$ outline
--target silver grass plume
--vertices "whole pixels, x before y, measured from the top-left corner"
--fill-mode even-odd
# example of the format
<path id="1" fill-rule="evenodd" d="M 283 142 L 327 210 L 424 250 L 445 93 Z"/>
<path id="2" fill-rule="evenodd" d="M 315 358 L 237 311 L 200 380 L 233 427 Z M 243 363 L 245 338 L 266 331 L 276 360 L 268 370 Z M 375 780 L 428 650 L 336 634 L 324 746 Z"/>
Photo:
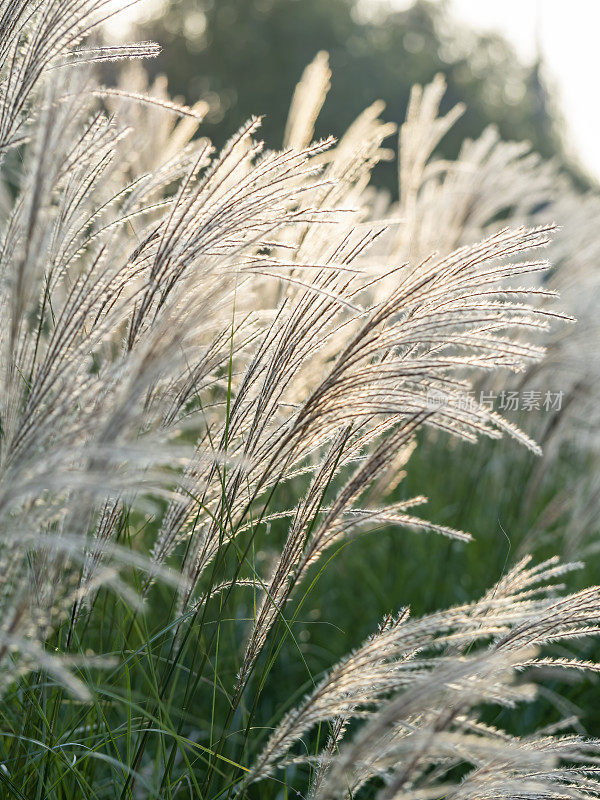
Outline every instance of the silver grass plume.
<path id="1" fill-rule="evenodd" d="M 481 791 L 485 776 L 505 774 L 505 794 L 534 787 L 543 796 L 560 796 L 560 786 L 566 777 L 580 790 L 572 796 L 586 797 L 585 782 L 593 797 L 600 787 L 588 768 L 577 763 L 598 753 L 599 743 L 571 735 L 562 739 L 539 734 L 519 739 L 477 721 L 477 707 L 489 703 L 509 707 L 532 698 L 536 670 L 541 668 L 599 670 L 598 664 L 536 654 L 543 645 L 595 633 L 600 616 L 600 595 L 596 586 L 574 595 L 557 596 L 562 576 L 579 565 L 560 565 L 556 558 L 532 567 L 529 557 L 516 566 L 480 600 L 410 621 L 407 610 L 388 620 L 364 644 L 331 670 L 297 708 L 287 713 L 269 739 L 248 780 L 255 780 L 270 774 L 277 764 L 315 760 L 308 756 L 289 756 L 289 749 L 316 723 L 332 721 L 333 737 L 317 760 L 311 796 L 327 798 L 355 795 L 370 779 L 383 777 L 386 787 L 380 794 L 381 798 L 431 796 L 440 791 L 455 793 Z M 463 763 L 472 767 L 460 784 L 447 783 L 451 769 Z M 365 720 L 348 743 L 341 743 L 351 719 Z M 576 762 L 564 771 L 551 769 L 561 760 Z"/>
<path id="2" fill-rule="evenodd" d="M 538 453 L 533 438 L 481 404 L 462 404 L 474 381 L 506 371 L 522 375 L 545 354 L 539 340 L 560 315 L 550 303 L 555 293 L 539 283 L 549 264 L 536 256 L 541 247 L 572 264 L 565 240 L 546 219 L 561 219 L 559 202 L 536 211 L 555 174 L 518 144 L 500 143 L 492 132 L 465 146 L 456 164 L 437 163 L 433 151 L 462 108 L 438 117 L 443 79 L 414 91 L 400 138 L 400 201 L 389 209 L 368 189 L 372 167 L 391 152 L 383 145 L 395 128 L 381 120 L 381 103 L 368 107 L 339 141 L 310 142 L 328 88 L 329 70 L 324 53 L 308 68 L 295 94 L 282 151 L 264 151 L 258 117 L 247 121 L 218 154 L 197 132 L 207 108 L 172 103 L 160 78 L 149 87 L 142 70 L 129 64 L 116 88 L 100 85 L 94 63 L 155 56 L 158 48 L 150 42 L 115 48 L 97 43 L 101 24 L 111 12 L 107 0 L 4 0 L 0 5 L 0 156 L 8 176 L 21 154 L 14 194 L 3 192 L 0 249 L 0 568 L 0 665 L 2 689 L 28 669 L 43 668 L 84 698 L 87 688 L 72 677 L 68 659 L 48 653 L 44 644 L 58 624 L 72 631 L 102 586 L 110 586 L 133 605 L 141 603 L 124 574 L 124 566 L 148 570 L 144 594 L 158 576 L 177 585 L 180 615 L 171 626 L 181 634 L 182 615 L 199 613 L 240 585 L 259 595 L 231 702 L 239 704 L 276 622 L 310 570 L 333 544 L 362 530 L 387 525 L 418 528 L 467 541 L 469 535 L 413 516 L 422 496 L 391 504 L 375 501 L 392 468 L 406 466 L 420 429 L 435 429 L 470 441 L 507 434 Z M 600 601 L 597 588 L 557 597 L 564 568 L 553 560 L 534 567 L 524 560 L 479 601 L 414 620 L 404 610 L 330 671 L 300 705 L 281 719 L 253 765 L 247 782 L 269 777 L 278 766 L 293 762 L 313 765 L 312 797 L 344 797 L 382 780 L 381 798 L 477 797 L 596 798 L 597 742 L 546 731 L 519 739 L 479 721 L 482 704 L 510 706 L 530 698 L 539 670 L 595 670 L 598 666 L 540 648 L 598 632 Z M 258 524 L 286 520 L 286 540 L 263 575 L 247 559 Z M 150 554 L 121 548 L 116 540 L 123 515 L 135 510 L 158 525 Z M 304 734 L 325 721 L 331 724 L 330 742 L 312 759 L 291 751 Z M 569 361 L 569 342 L 550 331 L 553 366 Z M 302 488 L 291 508 L 276 507 L 275 494 L 282 485 Z M 234 553 L 237 564 L 215 584 L 208 577 Z M 514 170 L 531 175 L 531 186 L 519 192 Z M 495 220 L 509 206 L 508 225 L 500 229 Z M 455 767 L 468 769 L 460 784 L 450 774 Z"/>

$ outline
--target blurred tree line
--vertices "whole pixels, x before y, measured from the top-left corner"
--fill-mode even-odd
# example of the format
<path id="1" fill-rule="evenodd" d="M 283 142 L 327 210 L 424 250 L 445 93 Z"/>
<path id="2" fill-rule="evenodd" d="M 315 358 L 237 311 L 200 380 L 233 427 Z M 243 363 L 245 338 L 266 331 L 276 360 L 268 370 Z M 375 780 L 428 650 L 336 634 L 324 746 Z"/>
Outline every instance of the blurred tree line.
<path id="1" fill-rule="evenodd" d="M 385 119 L 402 122 L 412 84 L 428 82 L 438 72 L 444 72 L 449 86 L 442 111 L 461 100 L 467 103 L 467 111 L 442 142 L 441 154 L 454 158 L 464 137 L 477 137 L 490 122 L 496 124 L 504 138 L 529 141 L 540 155 L 557 158 L 582 187 L 586 183 L 578 167 L 568 161 L 559 131 L 558 117 L 541 78 L 540 62 L 530 67 L 521 63 L 511 45 L 499 35 L 476 33 L 454 23 L 446 1 L 417 0 L 414 5 L 401 10 L 374 0 L 170 0 L 163 13 L 146 24 L 143 34 L 163 44 L 163 54 L 148 66 L 153 73 L 164 72 L 168 77 L 171 94 L 183 96 L 188 102 L 206 98 L 212 107 L 203 130 L 219 146 L 252 114 L 264 114 L 263 135 L 270 147 L 280 146 L 292 91 L 302 72 L 319 50 L 328 50 L 333 74 L 331 90 L 317 124 L 316 136 L 340 135 L 365 107 L 379 97 L 386 102 Z M 395 166 L 381 164 L 374 179 L 394 192 L 396 183 Z"/>

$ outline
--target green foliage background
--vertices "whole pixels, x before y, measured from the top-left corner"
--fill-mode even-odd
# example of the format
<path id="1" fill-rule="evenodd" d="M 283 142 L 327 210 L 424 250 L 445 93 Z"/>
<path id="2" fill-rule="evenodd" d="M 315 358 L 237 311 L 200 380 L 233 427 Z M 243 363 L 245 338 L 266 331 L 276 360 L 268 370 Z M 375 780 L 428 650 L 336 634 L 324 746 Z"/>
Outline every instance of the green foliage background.
<path id="1" fill-rule="evenodd" d="M 386 102 L 385 118 L 399 124 L 404 118 L 411 85 L 429 82 L 438 71 L 445 74 L 448 86 L 442 110 L 449 108 L 462 100 L 468 110 L 444 139 L 441 152 L 448 157 L 455 157 L 464 138 L 478 136 L 488 124 L 495 123 L 504 139 L 528 140 L 543 157 L 557 157 L 576 180 L 586 183 L 580 168 L 569 162 L 559 132 L 559 115 L 542 80 L 542 64 L 523 65 L 511 45 L 498 35 L 483 35 L 457 27 L 447 2 L 420 0 L 404 11 L 375 2 L 361 4 L 356 0 L 171 0 L 164 14 L 149 24 L 143 34 L 163 45 L 163 54 L 148 66 L 152 72 L 166 72 L 171 94 L 183 96 L 189 101 L 205 98 L 213 105 L 203 130 L 219 146 L 252 114 L 265 114 L 262 131 L 269 146 L 279 147 L 294 85 L 307 65 L 319 50 L 328 50 L 333 74 L 331 90 L 317 123 L 316 136 L 341 135 L 364 108 L 378 98 Z M 397 184 L 395 167 L 382 163 L 375 175 L 375 182 L 395 193 Z"/>

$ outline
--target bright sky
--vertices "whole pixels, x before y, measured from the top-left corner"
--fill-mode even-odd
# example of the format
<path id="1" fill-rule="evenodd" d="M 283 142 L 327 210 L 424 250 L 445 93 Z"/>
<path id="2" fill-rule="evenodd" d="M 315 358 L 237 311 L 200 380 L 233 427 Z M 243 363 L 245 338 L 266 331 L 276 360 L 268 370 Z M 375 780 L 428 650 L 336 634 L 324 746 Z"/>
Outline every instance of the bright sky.
<path id="1" fill-rule="evenodd" d="M 530 61 L 534 59 L 538 37 L 549 78 L 559 93 L 559 103 L 567 123 L 566 140 L 584 164 L 596 177 L 600 177 L 600 0 L 450 0 L 456 16 L 476 28 L 499 31 L 512 42 L 522 57 Z"/>

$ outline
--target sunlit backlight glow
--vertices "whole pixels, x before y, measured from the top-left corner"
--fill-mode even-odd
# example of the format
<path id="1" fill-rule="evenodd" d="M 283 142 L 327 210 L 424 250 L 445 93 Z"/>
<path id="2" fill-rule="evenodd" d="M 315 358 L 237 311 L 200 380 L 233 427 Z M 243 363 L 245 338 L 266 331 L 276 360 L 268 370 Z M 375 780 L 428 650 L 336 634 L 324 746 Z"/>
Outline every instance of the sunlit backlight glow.
<path id="1" fill-rule="evenodd" d="M 501 2 L 483 2 L 479 0 L 451 0 L 451 8 L 460 21 L 477 28 L 497 31 L 506 37 L 525 61 L 531 63 L 540 55 L 542 59 L 551 93 L 557 94 L 558 106 L 568 127 L 565 138 L 567 147 L 596 178 L 600 178 L 600 107 L 597 101 L 600 58 L 598 47 L 598 31 L 600 27 L 600 4 L 582 0 L 570 0 L 569 4 L 561 0 L 505 0 Z"/>
<path id="2" fill-rule="evenodd" d="M 142 23 L 159 14 L 165 4 L 165 0 L 112 0 L 109 13 L 114 12 L 112 16 L 107 20 L 105 27 L 107 36 L 110 40 L 122 42 L 132 36 L 135 25 Z"/>

